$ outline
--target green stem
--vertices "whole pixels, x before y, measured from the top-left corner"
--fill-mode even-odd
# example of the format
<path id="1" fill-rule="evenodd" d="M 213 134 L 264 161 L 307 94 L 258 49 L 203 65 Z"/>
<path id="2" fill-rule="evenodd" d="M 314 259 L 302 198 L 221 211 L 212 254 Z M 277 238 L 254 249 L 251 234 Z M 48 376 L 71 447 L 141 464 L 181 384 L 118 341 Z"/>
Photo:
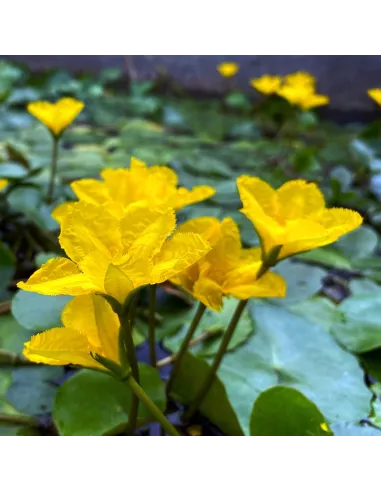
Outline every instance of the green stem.
<path id="1" fill-rule="evenodd" d="M 52 158 L 51 165 L 51 171 L 49 184 L 48 191 L 46 199 L 46 201 L 49 205 L 51 203 L 53 199 L 54 189 L 54 185 L 57 168 L 58 154 L 59 143 L 59 139 L 57 136 L 53 136 Z"/>
<path id="2" fill-rule="evenodd" d="M 40 428 L 40 422 L 35 418 L 30 416 L 22 415 L 13 415 L 1 414 L 0 412 L 0 425 L 9 426 L 28 426 L 36 428 Z"/>
<path id="3" fill-rule="evenodd" d="M 149 301 L 149 335 L 148 339 L 149 343 L 149 350 L 150 364 L 155 368 L 157 360 L 156 355 L 155 330 L 155 322 L 156 300 L 156 285 L 148 285 Z"/>
<path id="4" fill-rule="evenodd" d="M 206 306 L 200 302 L 188 330 L 187 334 L 183 340 L 179 350 L 176 355 L 175 360 L 171 374 L 167 386 L 167 393 L 169 393 L 173 385 L 175 379 L 180 369 L 182 359 L 189 346 L 189 344 L 192 338 L 206 309 Z"/>
<path id="5" fill-rule="evenodd" d="M 226 331 L 225 332 L 212 365 L 210 368 L 208 373 L 193 402 L 190 406 L 188 410 L 184 415 L 184 419 L 190 419 L 199 408 L 203 400 L 210 389 L 215 379 L 218 370 L 224 355 L 230 342 L 243 311 L 248 301 L 246 300 L 241 300 L 237 306 L 235 311 Z"/>
<path id="6" fill-rule="evenodd" d="M 120 325 L 120 335 L 123 339 L 120 342 L 120 348 L 123 344 L 127 353 L 128 362 L 131 369 L 131 374 L 138 385 L 140 380 L 139 373 L 139 368 L 132 334 L 133 324 L 132 325 L 136 304 L 136 299 L 135 299 L 128 310 L 119 315 Z M 138 397 L 133 392 L 131 403 L 128 422 L 129 422 L 129 430 L 132 435 L 135 432 L 137 424 L 139 401 Z M 123 361 L 123 355 L 120 353 L 120 360 Z"/>
<path id="7" fill-rule="evenodd" d="M 127 381 L 133 392 L 142 403 L 149 411 L 152 415 L 160 424 L 169 435 L 176 436 L 181 436 L 161 411 L 154 403 L 145 392 L 137 382 L 133 376 L 130 376 Z"/>

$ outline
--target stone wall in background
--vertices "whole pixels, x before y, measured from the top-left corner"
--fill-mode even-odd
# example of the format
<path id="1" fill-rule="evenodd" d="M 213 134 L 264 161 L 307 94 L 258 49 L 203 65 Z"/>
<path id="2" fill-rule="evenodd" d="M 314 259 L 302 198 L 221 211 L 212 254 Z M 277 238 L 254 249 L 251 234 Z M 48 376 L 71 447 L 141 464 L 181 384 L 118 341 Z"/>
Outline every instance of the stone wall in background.
<path id="1" fill-rule="evenodd" d="M 211 94 L 219 94 L 225 91 L 227 87 L 226 80 L 222 79 L 216 71 L 216 65 L 223 60 L 237 61 L 242 68 L 234 80 L 234 85 L 248 92 L 253 92 L 248 83 L 249 79 L 266 73 L 275 74 L 284 74 L 299 70 L 309 71 L 317 77 L 319 91 L 331 97 L 331 108 L 343 111 L 371 111 L 375 106 L 366 93 L 367 89 L 373 87 L 381 87 L 381 56 L 352 55 L 348 56 L 340 55 L 272 55 L 228 55 L 189 55 L 185 56 L 171 55 L 64 55 L 60 56 L 42 55 L 1 55 L 0 57 L 13 59 L 25 63 L 33 70 L 41 70 L 55 68 L 62 68 L 75 72 L 97 71 L 109 67 L 120 67 L 127 78 L 140 79 L 155 78 L 160 73 L 167 73 L 174 81 L 188 90 Z"/>

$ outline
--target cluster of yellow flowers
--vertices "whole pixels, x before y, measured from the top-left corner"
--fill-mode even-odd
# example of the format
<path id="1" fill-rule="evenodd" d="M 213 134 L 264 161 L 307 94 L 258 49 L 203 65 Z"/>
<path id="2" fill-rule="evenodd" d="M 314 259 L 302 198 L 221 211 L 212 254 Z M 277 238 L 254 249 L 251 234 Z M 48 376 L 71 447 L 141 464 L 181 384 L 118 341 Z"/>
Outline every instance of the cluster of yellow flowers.
<path id="1" fill-rule="evenodd" d="M 178 186 L 176 173 L 164 166 L 149 167 L 133 158 L 129 169 L 105 169 L 102 174 L 103 181 L 83 179 L 72 183 L 72 188 L 79 200 L 59 206 L 54 213 L 61 226 L 59 241 L 68 258 L 52 258 L 30 277 L 28 281 L 17 284 L 21 289 L 47 295 L 68 294 L 74 296 L 63 312 L 64 328 L 55 328 L 34 336 L 26 343 L 24 354 L 29 360 L 50 364 L 74 364 L 106 370 L 90 355 L 94 352 L 119 364 L 118 343 L 119 320 L 103 296 L 112 298 L 122 304 L 133 290 L 144 285 L 161 283 L 168 280 L 182 287 L 209 308 L 217 311 L 221 309 L 224 296 L 230 295 L 243 300 L 253 297 L 285 297 L 286 283 L 282 277 L 270 270 L 280 259 L 334 242 L 337 238 L 359 226 L 363 220 L 358 213 L 350 210 L 326 208 L 324 198 L 316 185 L 301 180 L 289 181 L 276 190 L 257 177 L 242 176 L 236 181 L 243 206 L 242 212 L 250 219 L 261 240 L 261 248 L 242 248 L 238 225 L 230 217 L 220 221 L 213 217 L 200 217 L 176 226 L 176 210 L 212 196 L 216 190 L 204 185 L 190 190 Z"/>

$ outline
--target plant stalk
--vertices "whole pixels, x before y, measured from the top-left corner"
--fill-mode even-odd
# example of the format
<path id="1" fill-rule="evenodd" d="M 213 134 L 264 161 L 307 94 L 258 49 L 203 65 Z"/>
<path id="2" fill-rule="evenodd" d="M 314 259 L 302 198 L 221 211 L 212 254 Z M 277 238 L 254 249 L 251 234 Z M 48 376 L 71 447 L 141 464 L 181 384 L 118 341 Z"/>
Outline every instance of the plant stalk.
<path id="1" fill-rule="evenodd" d="M 53 199 L 54 191 L 54 185 L 57 169 L 58 156 L 59 142 L 59 137 L 53 135 L 52 159 L 51 164 L 51 169 L 50 178 L 47 196 L 45 201 L 49 204 L 52 203 Z"/>
<path id="2" fill-rule="evenodd" d="M 225 332 L 217 353 L 208 373 L 194 400 L 187 411 L 184 415 L 184 420 L 189 420 L 199 408 L 203 400 L 210 389 L 213 383 L 222 360 L 233 335 L 237 325 L 248 301 L 249 300 L 241 300 L 238 304 L 231 320 L 226 331 Z"/>
<path id="3" fill-rule="evenodd" d="M 181 436 L 178 432 L 161 411 L 154 403 L 145 392 L 137 382 L 132 375 L 127 379 L 127 382 L 136 396 L 141 402 L 150 412 L 155 419 L 159 422 L 162 427 L 169 435 L 176 436 Z"/>
<path id="4" fill-rule="evenodd" d="M 150 362 L 151 366 L 155 367 L 157 360 L 156 356 L 155 325 L 156 297 L 156 285 L 148 285 L 149 301 L 149 334 L 148 338 L 149 344 L 149 352 Z"/>
<path id="5" fill-rule="evenodd" d="M 169 380 L 167 386 L 168 395 L 173 385 L 173 383 L 180 369 L 182 359 L 185 353 L 188 349 L 190 342 L 199 324 L 206 309 L 206 307 L 201 301 L 198 305 L 196 312 L 192 320 L 187 333 L 181 344 L 180 348 L 176 356 L 175 360 Z"/>

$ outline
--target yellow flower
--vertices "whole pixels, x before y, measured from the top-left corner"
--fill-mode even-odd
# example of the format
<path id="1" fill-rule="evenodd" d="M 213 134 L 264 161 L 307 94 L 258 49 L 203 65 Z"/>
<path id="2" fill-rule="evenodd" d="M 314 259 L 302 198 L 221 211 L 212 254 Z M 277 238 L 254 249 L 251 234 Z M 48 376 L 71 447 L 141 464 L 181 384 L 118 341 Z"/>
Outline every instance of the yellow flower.
<path id="1" fill-rule="evenodd" d="M 26 342 L 23 353 L 26 358 L 34 362 L 52 365 L 61 365 L 72 364 L 91 368 L 106 369 L 94 360 L 91 353 L 106 357 L 119 364 L 118 343 L 119 328 L 120 324 L 118 318 L 107 301 L 98 295 L 83 295 L 75 298 L 68 303 L 62 314 L 62 320 L 64 327 L 54 328 L 33 336 L 30 341 Z"/>
<path id="2" fill-rule="evenodd" d="M 329 97 L 324 95 L 316 94 L 313 88 L 309 86 L 297 86 L 285 85 L 278 90 L 278 95 L 282 97 L 291 103 L 297 106 L 304 111 L 306 111 L 315 107 L 329 104 Z"/>
<path id="3" fill-rule="evenodd" d="M 6 179 L 0 179 L 0 191 L 1 191 L 7 186 L 8 182 L 8 180 Z"/>
<path id="4" fill-rule="evenodd" d="M 261 77 L 250 80 L 250 85 L 257 90 L 257 91 L 266 95 L 276 94 L 281 86 L 282 80 L 280 76 L 266 75 L 261 76 Z"/>
<path id="5" fill-rule="evenodd" d="M 314 76 L 306 72 L 302 72 L 300 71 L 285 76 L 284 81 L 286 85 L 293 86 L 305 86 L 310 87 L 314 89 L 316 82 L 316 80 Z"/>
<path id="6" fill-rule="evenodd" d="M 84 103 L 73 98 L 62 98 L 55 103 L 51 103 L 46 101 L 38 101 L 29 103 L 27 107 L 28 111 L 46 126 L 55 136 L 59 136 L 65 129 L 65 128 L 71 124 L 84 107 Z"/>
<path id="7" fill-rule="evenodd" d="M 224 219 L 221 223 L 213 217 L 204 217 L 188 221 L 179 227 L 179 231 L 186 233 L 198 233 L 211 243 L 212 249 L 207 255 L 179 275 L 170 280 L 184 289 L 212 310 L 218 311 L 222 308 L 223 296 L 231 295 L 239 299 L 247 299 L 251 297 L 284 297 L 286 293 L 286 285 L 284 279 L 278 274 L 271 272 L 266 273 L 256 281 L 256 276 L 262 264 L 260 257 L 261 253 L 260 248 L 242 249 L 238 225 L 230 218 Z"/>
<path id="8" fill-rule="evenodd" d="M 176 173 L 166 166 L 157 166 L 147 167 L 145 163 L 132 157 L 129 169 L 106 169 L 101 172 L 102 181 L 93 179 L 83 179 L 75 181 L 70 185 L 79 200 L 106 207 L 112 214 L 119 218 L 123 217 L 125 212 L 132 203 L 145 202 L 152 206 L 169 207 L 177 210 L 194 203 L 207 199 L 215 194 L 215 190 L 209 186 L 197 186 L 190 190 L 183 187 L 178 187 L 178 178 Z M 59 222 L 66 213 L 69 207 L 69 203 L 64 203 L 56 208 L 53 212 L 53 217 Z"/>
<path id="9" fill-rule="evenodd" d="M 108 294 L 122 303 L 133 289 L 148 284 L 160 283 L 179 273 L 197 261 L 210 250 L 210 244 L 198 234 L 174 232 L 176 225 L 175 212 L 171 209 L 162 210 L 148 208 L 145 204 L 138 203 L 131 205 L 121 220 L 112 215 L 105 207 L 83 202 L 78 202 L 70 205 L 65 216 L 61 220 L 61 232 L 59 238 L 61 246 L 69 258 L 54 258 L 47 262 L 25 282 L 18 282 L 18 288 L 47 295 L 69 294 L 74 296 L 95 293 Z"/>
<path id="10" fill-rule="evenodd" d="M 294 180 L 287 182 L 275 191 L 269 184 L 256 177 L 242 176 L 236 180 L 243 207 L 241 210 L 252 223 L 260 238 L 264 258 L 268 256 L 271 250 L 276 247 L 281 247 L 278 259 L 287 257 L 335 242 L 341 236 L 361 226 L 362 218 L 357 212 L 348 209 L 338 208 L 326 208 L 324 196 L 314 183 L 308 183 L 303 180 Z"/>
<path id="11" fill-rule="evenodd" d="M 369 89 L 367 92 L 369 96 L 370 97 L 379 105 L 381 105 L 381 89 L 377 88 L 373 88 L 375 89 Z"/>
<path id="12" fill-rule="evenodd" d="M 237 63 L 231 62 L 223 62 L 218 65 L 217 66 L 217 70 L 223 78 L 230 78 L 237 74 L 238 70 L 239 70 L 239 66 Z"/>

